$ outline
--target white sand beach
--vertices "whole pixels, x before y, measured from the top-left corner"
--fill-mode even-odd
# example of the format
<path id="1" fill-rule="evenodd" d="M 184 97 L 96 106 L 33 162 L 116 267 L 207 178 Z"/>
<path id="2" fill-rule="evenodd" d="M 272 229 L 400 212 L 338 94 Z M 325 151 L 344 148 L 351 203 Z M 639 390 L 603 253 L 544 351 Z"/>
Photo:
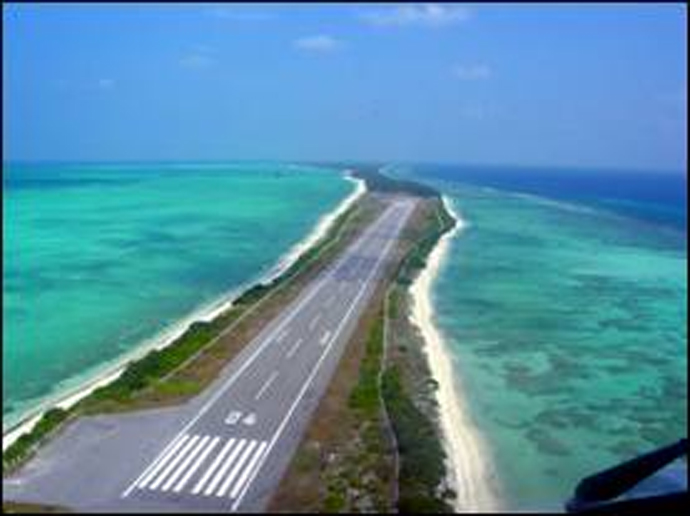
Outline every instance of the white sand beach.
<path id="1" fill-rule="evenodd" d="M 468 414 L 466 404 L 458 390 L 458 381 L 453 371 L 452 358 L 446 347 L 441 334 L 434 324 L 433 307 L 431 300 L 433 284 L 448 252 L 449 245 L 454 235 L 463 230 L 466 224 L 463 220 L 452 208 L 445 197 L 443 201 L 447 209 L 457 221 L 455 228 L 443 236 L 429 255 L 426 266 L 413 283 L 410 290 L 412 298 L 412 320 L 419 328 L 425 341 L 425 350 L 432 376 L 438 383 L 437 395 L 442 436 L 448 459 L 447 469 L 449 474 L 449 482 L 457 494 L 455 509 L 460 512 L 487 512 L 499 510 L 500 505 L 491 472 L 488 451 L 479 432 Z"/>
<path id="2" fill-rule="evenodd" d="M 20 422 L 7 430 L 3 430 L 2 446 L 3 452 L 24 433 L 30 432 L 46 411 L 56 407 L 64 409 L 71 407 L 97 389 L 110 383 L 117 379 L 131 362 L 141 358 L 150 351 L 167 347 L 180 337 L 193 322 L 198 321 L 208 322 L 230 308 L 239 294 L 254 284 L 266 284 L 279 276 L 293 264 L 303 252 L 320 240 L 328 231 L 334 221 L 366 192 L 366 186 L 363 180 L 352 177 L 350 170 L 343 170 L 345 179 L 355 184 L 354 190 L 332 211 L 321 217 L 315 227 L 306 237 L 291 248 L 268 273 L 258 280 L 249 281 L 218 299 L 199 308 L 149 339 L 147 339 L 113 364 L 106 365 L 101 372 L 87 378 L 77 386 L 59 393 L 43 402 Z"/>

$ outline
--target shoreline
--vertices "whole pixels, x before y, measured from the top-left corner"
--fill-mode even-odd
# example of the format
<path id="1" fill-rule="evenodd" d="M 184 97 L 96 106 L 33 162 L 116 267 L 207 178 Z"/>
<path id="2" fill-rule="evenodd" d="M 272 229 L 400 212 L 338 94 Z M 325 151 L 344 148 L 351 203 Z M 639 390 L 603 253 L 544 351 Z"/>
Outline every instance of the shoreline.
<path id="1" fill-rule="evenodd" d="M 3 452 L 22 435 L 31 431 L 46 412 L 54 408 L 68 409 L 97 389 L 115 381 L 124 371 L 131 362 L 140 359 L 152 350 L 160 350 L 169 346 L 185 333 L 191 324 L 197 321 L 210 322 L 224 312 L 231 308 L 240 294 L 255 285 L 266 285 L 281 275 L 292 266 L 303 253 L 323 237 L 337 218 L 366 193 L 367 189 L 364 180 L 352 176 L 349 168 L 340 172 L 345 180 L 354 183 L 355 189 L 331 211 L 322 215 L 307 236 L 295 244 L 280 257 L 276 265 L 256 280 L 251 280 L 235 288 L 213 301 L 201 305 L 190 313 L 151 337 L 143 340 L 112 365 L 104 364 L 102 372 L 95 372 L 93 376 L 86 378 L 76 386 L 49 397 L 11 426 L 3 430 L 2 445 Z"/>
<path id="2" fill-rule="evenodd" d="M 411 297 L 411 320 L 419 329 L 425 343 L 424 350 L 432 377 L 439 383 L 436 396 L 439 406 L 439 422 L 442 443 L 447 455 L 447 471 L 449 484 L 457 494 L 454 504 L 455 511 L 494 511 L 500 509 L 500 502 L 492 487 L 492 473 L 485 460 L 486 447 L 478 430 L 469 416 L 466 405 L 456 387 L 457 382 L 452 369 L 452 357 L 448 350 L 441 334 L 434 323 L 433 306 L 431 300 L 433 285 L 448 254 L 450 242 L 455 235 L 467 227 L 467 223 L 453 210 L 445 195 L 442 199 L 445 209 L 456 221 L 455 227 L 449 232 L 444 234 L 428 256 L 427 264 L 414 281 L 409 289 Z"/>

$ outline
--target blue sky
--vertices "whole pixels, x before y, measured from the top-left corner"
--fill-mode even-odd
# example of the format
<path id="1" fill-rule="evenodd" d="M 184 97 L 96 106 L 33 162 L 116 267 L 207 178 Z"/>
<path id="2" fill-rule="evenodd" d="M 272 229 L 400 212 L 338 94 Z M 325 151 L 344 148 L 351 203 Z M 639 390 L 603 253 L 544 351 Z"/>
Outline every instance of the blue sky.
<path id="1" fill-rule="evenodd" d="M 5 159 L 112 160 L 335 159 L 454 162 L 624 168 L 687 171 L 687 8 L 680 4 L 652 5 L 356 5 L 287 6 L 283 5 L 3 5 L 3 148 Z"/>

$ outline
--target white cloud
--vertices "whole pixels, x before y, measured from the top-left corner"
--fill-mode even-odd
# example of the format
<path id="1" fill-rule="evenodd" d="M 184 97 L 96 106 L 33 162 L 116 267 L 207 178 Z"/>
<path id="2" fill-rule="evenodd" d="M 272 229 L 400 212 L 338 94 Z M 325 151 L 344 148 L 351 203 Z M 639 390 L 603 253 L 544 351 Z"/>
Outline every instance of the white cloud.
<path id="1" fill-rule="evenodd" d="M 318 35 L 303 37 L 298 39 L 293 42 L 294 47 L 300 50 L 314 52 L 330 52 L 342 48 L 343 44 L 340 40 L 328 35 L 322 34 Z"/>
<path id="2" fill-rule="evenodd" d="M 366 22 L 375 26 L 419 26 L 433 28 L 437 28 L 465 22 L 471 18 L 472 13 L 466 6 L 435 4 L 414 4 L 399 6 L 387 6 L 378 10 L 366 11 L 361 14 L 361 18 Z"/>
<path id="3" fill-rule="evenodd" d="M 488 79 L 492 74 L 491 68 L 485 64 L 466 65 L 460 65 L 453 67 L 452 74 L 458 79 L 467 81 Z"/>

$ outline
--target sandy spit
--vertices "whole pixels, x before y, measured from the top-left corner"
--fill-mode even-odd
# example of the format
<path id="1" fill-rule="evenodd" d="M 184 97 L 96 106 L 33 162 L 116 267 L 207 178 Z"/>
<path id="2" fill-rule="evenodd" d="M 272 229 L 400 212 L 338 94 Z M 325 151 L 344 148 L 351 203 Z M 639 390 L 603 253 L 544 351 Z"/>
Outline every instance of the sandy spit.
<path id="1" fill-rule="evenodd" d="M 467 404 L 462 398 L 460 383 L 453 370 L 452 357 L 442 336 L 434 321 L 433 306 L 431 299 L 433 286 L 447 256 L 451 239 L 467 227 L 467 223 L 453 210 L 445 196 L 443 202 L 447 210 L 456 220 L 456 226 L 449 232 L 443 235 L 428 257 L 427 264 L 410 287 L 412 301 L 411 319 L 420 330 L 425 342 L 424 348 L 432 375 L 439 385 L 437 392 L 442 439 L 447 455 L 448 482 L 456 492 L 455 510 L 459 512 L 492 512 L 501 509 L 491 468 L 491 463 L 487 448 L 482 437 L 468 413 Z"/>

